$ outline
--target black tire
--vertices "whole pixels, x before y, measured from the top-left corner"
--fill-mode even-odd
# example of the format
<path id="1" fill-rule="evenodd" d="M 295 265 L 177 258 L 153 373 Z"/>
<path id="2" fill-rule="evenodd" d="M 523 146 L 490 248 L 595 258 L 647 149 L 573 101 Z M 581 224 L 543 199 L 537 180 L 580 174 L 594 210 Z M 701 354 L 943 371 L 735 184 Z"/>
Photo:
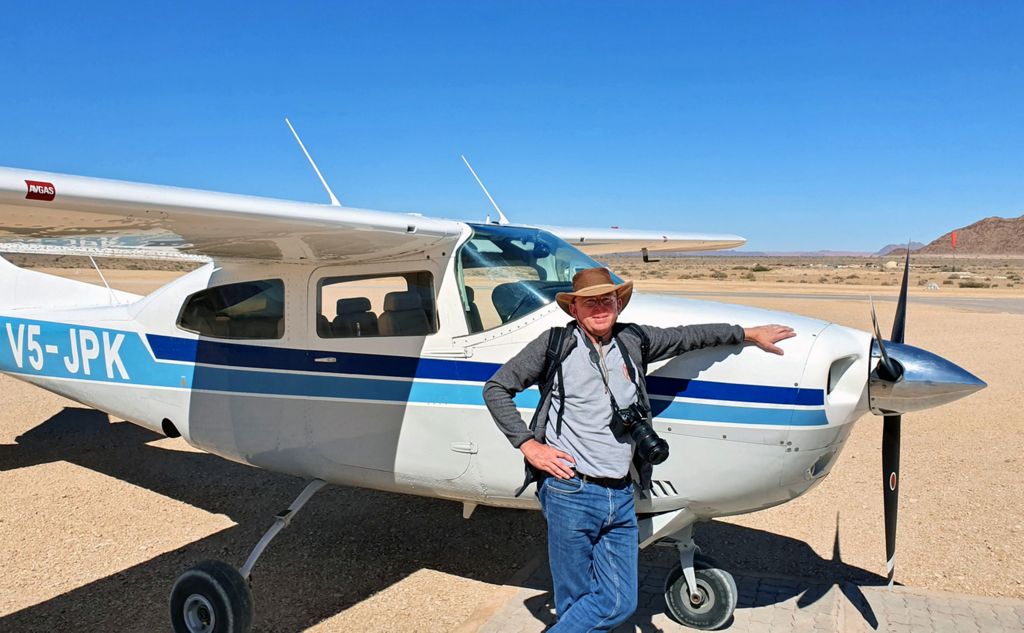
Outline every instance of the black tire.
<path id="1" fill-rule="evenodd" d="M 248 633 L 253 620 L 253 599 L 248 583 L 234 567 L 222 562 L 212 560 L 202 562 L 184 572 L 175 582 L 170 595 L 170 612 L 172 628 L 175 633 Z"/>
<path id="2" fill-rule="evenodd" d="M 686 626 L 700 630 L 717 630 L 729 622 L 737 606 L 738 596 L 735 581 L 729 573 L 717 567 L 704 567 L 695 562 L 695 573 L 698 589 L 702 597 L 701 603 L 695 605 L 691 601 L 681 566 L 678 565 L 671 570 L 666 578 L 664 596 L 668 613 L 673 619 Z"/>

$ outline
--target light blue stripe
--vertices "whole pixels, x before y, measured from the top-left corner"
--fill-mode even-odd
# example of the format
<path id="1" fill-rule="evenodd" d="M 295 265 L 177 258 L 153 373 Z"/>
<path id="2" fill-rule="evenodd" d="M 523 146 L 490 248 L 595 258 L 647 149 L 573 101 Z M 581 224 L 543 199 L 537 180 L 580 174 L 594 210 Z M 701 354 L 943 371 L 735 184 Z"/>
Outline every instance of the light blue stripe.
<path id="1" fill-rule="evenodd" d="M 677 401 L 673 401 L 658 415 L 659 419 L 668 418 L 680 420 L 688 420 L 756 425 L 807 426 L 828 425 L 827 416 L 823 409 L 804 409 L 798 410 L 787 408 L 760 408 L 705 404 Z"/>
<path id="2" fill-rule="evenodd" d="M 199 367 L 196 371 L 195 388 L 204 390 L 311 397 L 458 405 L 483 405 L 482 390 L 478 385 L 380 380 L 347 377 L 242 371 L 211 367 Z M 742 424 L 811 426 L 828 424 L 824 409 L 796 410 L 789 408 L 761 408 L 673 401 L 659 414 L 658 419 L 691 420 Z M 535 409 L 539 402 L 539 392 L 534 388 L 516 395 L 516 405 L 524 409 Z"/>

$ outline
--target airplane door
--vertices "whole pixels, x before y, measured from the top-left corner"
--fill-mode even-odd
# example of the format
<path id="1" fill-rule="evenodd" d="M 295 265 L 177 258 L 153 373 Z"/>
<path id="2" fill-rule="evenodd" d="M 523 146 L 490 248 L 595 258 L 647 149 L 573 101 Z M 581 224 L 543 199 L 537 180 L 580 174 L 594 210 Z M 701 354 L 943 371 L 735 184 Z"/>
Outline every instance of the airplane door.
<path id="1" fill-rule="evenodd" d="M 307 402 L 306 438 L 322 468 L 329 470 L 393 473 L 395 480 L 454 480 L 467 471 L 473 450 L 463 423 L 445 406 L 461 387 L 446 380 L 453 369 L 443 354 L 425 354 L 425 350 L 449 347 L 451 338 L 439 326 L 436 287 L 437 272 L 429 262 L 420 262 L 420 269 L 368 267 L 327 267 L 316 270 L 309 280 L 310 320 L 308 369 L 318 386 Z"/>

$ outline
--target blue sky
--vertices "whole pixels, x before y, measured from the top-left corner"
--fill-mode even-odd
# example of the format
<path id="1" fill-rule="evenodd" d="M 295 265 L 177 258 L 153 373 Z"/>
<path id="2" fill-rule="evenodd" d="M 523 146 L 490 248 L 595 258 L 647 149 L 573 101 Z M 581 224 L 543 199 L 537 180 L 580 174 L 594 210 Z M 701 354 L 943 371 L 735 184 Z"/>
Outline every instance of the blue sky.
<path id="1" fill-rule="evenodd" d="M 923 242 L 986 216 L 1024 213 L 1024 3 L 881 3 L 484 2 L 269 4 L 255 2 L 226 5 L 175 3 L 14 3 L 6 7 L 0 52 L 0 165 L 322 202 L 327 199 L 282 121 L 289 115 L 343 204 L 478 220 L 490 207 L 458 157 L 465 153 L 512 221 L 738 233 L 750 239 L 746 250 L 869 250 L 910 238 Z"/>

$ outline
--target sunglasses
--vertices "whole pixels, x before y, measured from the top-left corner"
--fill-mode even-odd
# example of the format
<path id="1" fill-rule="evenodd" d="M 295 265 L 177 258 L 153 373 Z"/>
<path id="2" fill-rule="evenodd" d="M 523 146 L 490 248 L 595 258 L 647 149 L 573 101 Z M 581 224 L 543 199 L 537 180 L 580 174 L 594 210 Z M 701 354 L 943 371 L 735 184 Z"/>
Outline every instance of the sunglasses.
<path id="1" fill-rule="evenodd" d="M 603 297 L 594 297 L 583 299 L 577 299 L 576 301 L 588 309 L 593 309 L 602 306 L 600 307 L 610 308 L 615 306 L 617 302 L 617 297 L 611 296 L 607 296 Z"/>

